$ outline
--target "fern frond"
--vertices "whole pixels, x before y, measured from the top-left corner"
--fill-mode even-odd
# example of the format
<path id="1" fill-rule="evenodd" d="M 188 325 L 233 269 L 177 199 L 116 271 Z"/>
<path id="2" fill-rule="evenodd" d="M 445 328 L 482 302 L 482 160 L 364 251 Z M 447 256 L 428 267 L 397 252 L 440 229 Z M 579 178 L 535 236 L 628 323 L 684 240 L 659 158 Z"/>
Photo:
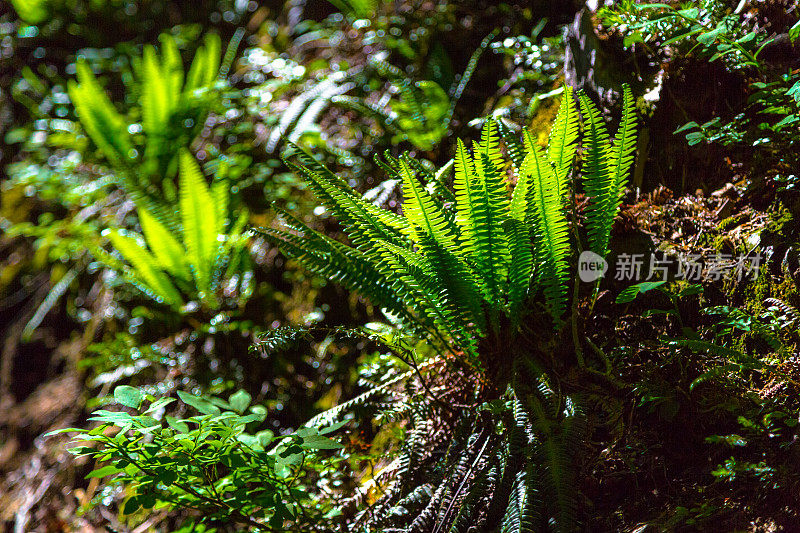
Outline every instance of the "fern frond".
<path id="1" fill-rule="evenodd" d="M 160 268 L 156 259 L 133 239 L 116 230 L 109 230 L 107 235 L 113 246 L 133 267 L 133 271 L 128 274 L 136 284 L 146 288 L 145 292 L 152 296 L 156 299 L 174 307 L 180 307 L 183 303 L 179 293 L 169 279 Z"/>
<path id="2" fill-rule="evenodd" d="M 613 217 L 609 217 L 609 200 L 614 193 L 614 185 L 610 171 L 608 158 L 609 154 L 608 145 L 609 140 L 606 127 L 595 104 L 583 92 L 579 96 L 581 112 L 584 118 L 584 142 L 586 153 L 583 169 L 584 190 L 591 200 L 587 215 L 587 232 L 590 250 L 603 257 L 607 254 L 608 244 Z"/>
<path id="3" fill-rule="evenodd" d="M 384 241 L 376 243 L 384 249 L 383 258 L 388 267 L 388 271 L 392 277 L 391 287 L 395 292 L 397 297 L 408 309 L 407 313 L 416 312 L 418 320 L 422 319 L 425 325 L 444 332 L 461 345 L 464 352 L 471 353 L 472 343 L 470 338 L 465 339 L 461 333 L 469 319 L 464 317 L 464 310 L 457 307 L 457 298 L 468 291 L 468 287 L 462 287 L 459 281 L 453 281 L 450 276 L 455 267 L 450 264 L 434 266 L 434 262 L 427 257 Z M 439 249 L 444 258 L 449 257 L 446 251 Z M 429 240 L 427 244 L 434 246 Z"/>
<path id="4" fill-rule="evenodd" d="M 167 95 L 170 109 L 176 108 L 183 88 L 183 81 L 184 74 L 182 62 L 174 37 L 168 34 L 163 34 L 159 36 L 162 47 L 162 72 L 168 88 Z"/>
<path id="5" fill-rule="evenodd" d="M 472 212 L 474 211 L 478 193 L 478 181 L 475 175 L 475 166 L 472 156 L 467 150 L 460 138 L 457 142 L 457 150 L 455 158 L 455 172 L 454 187 L 456 203 L 456 223 L 459 228 L 459 243 L 461 247 L 466 248 L 473 245 L 475 240 L 475 222 L 472 217 Z"/>
<path id="6" fill-rule="evenodd" d="M 521 318 L 519 312 L 530 287 L 533 270 L 533 253 L 531 237 L 529 227 L 525 225 L 523 221 L 514 219 L 508 219 L 505 225 L 505 233 L 509 242 L 510 257 L 508 281 L 508 312 L 514 322 Z"/>
<path id="7" fill-rule="evenodd" d="M 545 155 L 537 146 L 528 145 L 528 171 L 532 176 L 532 210 L 535 223 L 535 244 L 537 262 L 541 268 L 538 280 L 542 287 L 550 312 L 554 319 L 559 320 L 565 308 L 567 297 L 568 259 L 570 251 L 567 220 L 557 193 L 558 189 L 554 172 Z"/>
<path id="8" fill-rule="evenodd" d="M 485 320 L 480 289 L 474 274 L 466 264 L 457 256 L 439 243 L 429 238 L 424 238 L 420 243 L 420 249 L 429 259 L 435 273 L 435 277 L 440 284 L 451 311 L 459 320 L 457 332 L 468 332 L 469 339 L 466 339 L 469 347 L 480 337 L 485 329 Z M 455 334 L 457 341 L 464 334 Z"/>
<path id="9" fill-rule="evenodd" d="M 491 297 L 491 306 L 498 310 L 503 303 L 510 256 L 508 240 L 504 230 L 504 226 L 509 217 L 509 203 L 495 123 L 491 120 L 485 125 L 481 142 L 476 147 L 474 159 L 476 193 L 471 210 L 468 215 L 474 228 L 474 243 L 469 249 L 471 258 Z"/>
<path id="10" fill-rule="evenodd" d="M 449 533 L 467 533 L 475 525 L 476 513 L 476 508 L 482 498 L 486 495 L 490 480 L 489 475 L 492 465 L 488 465 L 478 472 L 470 483 L 469 489 L 462 501 L 457 513 L 452 522 Z"/>
<path id="11" fill-rule="evenodd" d="M 301 166 L 308 170 L 320 184 L 313 185 L 315 194 L 321 194 L 320 199 L 331 212 L 345 224 L 357 224 L 361 226 L 375 226 L 376 231 L 382 234 L 391 235 L 391 238 L 383 237 L 392 241 L 402 237 L 402 233 L 407 229 L 408 223 L 406 219 L 390 211 L 381 208 L 366 200 L 355 191 L 340 177 L 333 173 L 309 154 L 293 143 L 288 143 L 295 151 L 291 158 L 298 160 Z M 342 199 L 339 193 L 348 197 Z M 334 188 L 339 189 L 337 193 Z"/>
<path id="12" fill-rule="evenodd" d="M 611 185 L 611 190 L 608 197 L 608 203 L 605 209 L 611 220 L 609 224 L 613 224 L 613 220 L 619 209 L 629 173 L 634 160 L 634 153 L 636 148 L 637 128 L 635 101 L 627 83 L 623 88 L 623 100 L 622 117 L 615 137 L 613 146 L 609 147 L 609 173 Z"/>
<path id="13" fill-rule="evenodd" d="M 76 65 L 78 84 L 71 80 L 68 84 L 68 92 L 83 126 L 91 139 L 109 161 L 125 165 L 129 162 L 133 148 L 130 138 L 127 121 L 116 110 L 108 97 L 97 81 L 90 68 L 84 60 L 79 59 Z"/>
<path id="14" fill-rule="evenodd" d="M 199 89 L 212 85 L 218 76 L 221 48 L 221 42 L 219 36 L 213 33 L 208 33 L 205 37 L 204 45 L 198 48 L 189 70 L 184 91 L 188 95 Z"/>
<path id="15" fill-rule="evenodd" d="M 553 164 L 558 188 L 558 196 L 565 202 L 568 190 L 567 177 L 572 167 L 574 157 L 577 146 L 579 124 L 577 109 L 575 105 L 573 90 L 570 86 L 565 86 L 558 114 L 550 132 L 548 148 L 548 159 Z"/>
<path id="16" fill-rule="evenodd" d="M 286 255 L 297 260 L 311 272 L 323 278 L 342 283 L 346 288 L 360 292 L 375 304 L 413 322 L 417 319 L 408 310 L 406 301 L 413 299 L 407 287 L 395 285 L 400 281 L 396 275 L 392 275 L 391 266 L 380 260 L 381 256 L 377 250 L 369 254 L 343 244 L 311 229 L 288 213 L 279 211 L 290 229 L 299 234 L 267 228 L 251 230 L 265 237 L 270 242 L 280 247 Z"/>
<path id="17" fill-rule="evenodd" d="M 476 156 L 476 166 L 477 164 L 477 154 L 482 154 L 487 157 L 493 167 L 499 173 L 503 172 L 504 162 L 500 148 L 499 137 L 497 122 L 493 118 L 488 118 L 485 123 L 481 133 L 481 138 L 480 142 L 476 143 L 473 150 Z"/>
<path id="18" fill-rule="evenodd" d="M 294 98 L 286 109 L 281 115 L 278 124 L 271 132 L 265 147 L 267 152 L 273 153 L 283 137 L 291 134 L 294 143 L 305 130 L 296 127 L 302 116 L 314 102 L 318 100 L 322 103 L 316 105 L 327 105 L 331 98 L 349 89 L 350 85 L 343 86 L 339 84 L 346 78 L 346 72 L 339 71 L 332 74 L 309 89 L 304 91 Z M 315 118 L 320 109 L 311 112 Z M 308 117 L 305 124 L 304 128 L 308 128 Z"/>
<path id="19" fill-rule="evenodd" d="M 577 527 L 577 514 L 576 465 L 574 459 L 574 451 L 580 446 L 583 433 L 583 418 L 580 412 L 574 409 L 558 412 L 559 401 L 555 399 L 555 395 L 544 382 L 539 382 L 539 393 L 529 396 L 529 401 L 531 421 L 539 436 L 533 443 L 532 455 L 539 464 L 538 477 L 541 484 L 543 499 L 548 508 L 548 512 L 553 518 L 556 531 L 574 531 Z"/>
<path id="20" fill-rule="evenodd" d="M 302 427 L 322 427 L 330 425 L 338 420 L 347 412 L 357 407 L 364 405 L 371 400 L 390 391 L 393 386 L 406 380 L 413 376 L 415 372 L 413 370 L 401 374 L 385 382 L 380 385 L 370 389 L 352 399 L 331 408 L 315 416 L 306 422 Z"/>
<path id="21" fill-rule="evenodd" d="M 145 209 L 139 209 L 138 213 L 144 236 L 148 246 L 158 260 L 161 267 L 168 272 L 181 280 L 190 281 L 191 275 L 186 259 L 186 251 L 165 226 L 163 225 Z"/>
<path id="22" fill-rule="evenodd" d="M 183 238 L 187 251 L 187 257 L 192 268 L 199 292 L 209 298 L 210 278 L 213 265 L 216 260 L 219 247 L 216 219 L 218 215 L 214 202 L 208 187 L 193 156 L 186 149 L 180 153 L 180 180 L 179 201 L 183 233 Z"/>
<path id="23" fill-rule="evenodd" d="M 455 245 L 454 225 L 450 224 L 431 196 L 420 183 L 406 161 L 401 160 L 400 165 L 404 196 L 403 209 L 404 215 L 411 223 L 409 227 L 409 235 L 415 242 L 419 243 L 427 236 L 446 249 L 452 249 Z"/>
<path id="24" fill-rule="evenodd" d="M 162 67 L 153 45 L 145 45 L 143 52 L 140 75 L 143 82 L 143 90 L 141 102 L 142 110 L 142 125 L 145 132 L 150 136 L 161 136 L 167 124 L 172 106 L 171 102 L 172 96 L 169 85 L 168 74 Z"/>

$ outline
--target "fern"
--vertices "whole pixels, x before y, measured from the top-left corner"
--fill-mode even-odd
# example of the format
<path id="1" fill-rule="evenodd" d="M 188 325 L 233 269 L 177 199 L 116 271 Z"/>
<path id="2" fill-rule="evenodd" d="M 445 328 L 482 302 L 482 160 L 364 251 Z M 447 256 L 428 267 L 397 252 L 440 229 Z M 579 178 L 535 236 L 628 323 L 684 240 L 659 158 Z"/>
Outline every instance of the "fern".
<path id="1" fill-rule="evenodd" d="M 128 273 L 129 279 L 157 300 L 176 307 L 181 306 L 183 302 L 177 290 L 168 277 L 162 270 L 156 258 L 138 244 L 136 240 L 123 234 L 121 231 L 110 230 L 106 234 L 113 245 L 131 264 L 136 271 Z"/>
<path id="2" fill-rule="evenodd" d="M 302 92 L 292 100 L 280 117 L 277 125 L 271 132 L 266 144 L 266 151 L 270 153 L 274 152 L 283 138 L 287 138 L 291 143 L 297 143 L 304 133 L 310 131 L 319 115 L 331 100 L 355 87 L 352 82 L 345 82 L 347 75 L 343 70 L 332 74 L 309 89 Z"/>
<path id="3" fill-rule="evenodd" d="M 223 277 L 232 274 L 229 259 L 238 255 L 245 242 L 242 236 L 249 215 L 244 210 L 226 233 L 229 186 L 225 181 L 218 182 L 210 189 L 206 183 L 195 160 L 186 150 L 180 154 L 180 197 L 178 205 L 178 217 L 181 221 L 180 230 L 174 230 L 162 222 L 146 208 L 139 206 L 138 213 L 143 234 L 142 238 L 134 238 L 119 230 L 110 230 L 105 233 L 116 251 L 131 265 L 131 269 L 99 248 L 92 247 L 90 251 L 110 268 L 123 271 L 128 280 L 158 301 L 180 310 L 187 298 L 196 298 L 214 310 L 219 304 L 215 294 Z"/>
<path id="4" fill-rule="evenodd" d="M 406 155 L 396 158 L 388 155 L 377 163 L 403 185 L 403 215 L 398 215 L 371 204 L 312 157 L 292 144 L 295 159 L 289 162 L 331 214 L 340 220 L 353 246 L 344 245 L 317 232 L 290 215 L 283 215 L 291 232 L 273 228 L 260 230 L 267 238 L 316 273 L 372 298 L 374 303 L 412 323 L 418 331 L 424 331 L 432 342 L 464 353 L 485 368 L 495 363 L 486 359 L 494 349 L 479 353 L 481 338 L 500 335 L 501 322 L 520 326 L 525 299 L 540 292 L 555 326 L 559 326 L 568 303 L 567 286 L 574 249 L 569 237 L 569 211 L 566 205 L 567 179 L 576 147 L 577 115 L 571 92 L 567 91 L 552 132 L 547 155 L 527 132 L 523 142 L 514 141 L 505 126 L 500 127 L 518 180 L 510 194 L 506 178 L 508 161 L 501 153 L 497 123 L 487 119 L 480 138 L 471 151 L 459 139 L 454 160 L 437 173 Z M 632 99 L 626 89 L 626 103 L 616 145 L 610 144 L 595 107 L 583 94 L 580 99 L 586 116 L 587 152 L 584 180 L 593 200 L 587 216 L 589 237 L 594 250 L 605 250 L 632 157 L 633 128 Z M 441 177 L 452 165 L 455 169 L 453 193 L 444 188 Z M 398 75 L 390 64 L 382 66 L 389 74 Z"/>
<path id="5" fill-rule="evenodd" d="M 594 205 L 587 215 L 587 230 L 590 250 L 602 256 L 607 255 L 611 228 L 614 217 L 619 207 L 622 194 L 627 183 L 627 178 L 633 159 L 633 153 L 636 143 L 636 127 L 634 101 L 629 88 L 625 85 L 622 119 L 613 145 L 609 140 L 607 131 L 596 107 L 584 93 L 580 95 L 580 106 L 585 118 L 587 145 L 586 164 L 584 168 L 584 180 L 586 192 Z"/>
<path id="6" fill-rule="evenodd" d="M 425 443 L 433 427 L 426 402 L 401 409 L 413 420 L 404 446 L 391 468 L 396 480 L 370 515 L 374 530 L 436 532 L 498 529 L 507 532 L 570 531 L 578 526 L 577 456 L 585 433 L 583 416 L 574 399 L 558 393 L 564 374 L 579 373 L 583 359 L 555 360 L 570 353 L 561 346 L 571 265 L 581 246 L 570 235 L 581 235 L 570 201 L 576 190 L 570 179 L 578 141 L 577 111 L 571 90 L 566 91 L 546 148 L 538 145 L 529 131 L 518 141 L 508 127 L 488 119 L 471 150 L 459 139 L 452 161 L 436 171 L 406 155 L 395 157 L 388 154 L 376 161 L 402 188 L 402 215 L 383 209 L 368 201 L 311 156 L 295 147 L 290 164 L 332 215 L 339 219 L 349 239 L 349 245 L 320 233 L 288 213 L 281 212 L 284 227 L 255 230 L 314 273 L 361 293 L 409 329 L 405 331 L 483 372 L 490 394 L 506 391 L 485 419 L 465 411 L 451 434 L 446 452 L 435 456 Z M 591 250 L 606 254 L 611 231 L 632 162 L 635 139 L 634 101 L 626 88 L 621 124 L 612 144 L 596 108 L 583 93 L 579 97 L 583 117 L 583 187 L 591 199 L 584 215 Z M 329 423 L 352 407 L 388 393 L 392 386 L 411 379 L 409 371 L 311 420 L 311 424 Z M 413 514 L 400 511 L 401 502 L 413 502 L 417 509 Z M 446 176 L 454 169 L 452 190 L 445 186 Z M 517 181 L 512 187 L 507 177 L 512 171 Z M 558 387 L 550 387 L 549 378 L 560 381 Z M 401 354 L 407 350 L 399 345 L 391 348 Z M 579 351 L 580 331 L 573 332 Z M 578 316 L 571 321 L 578 330 Z M 500 136 L 507 153 L 501 151 Z"/>
<path id="7" fill-rule="evenodd" d="M 529 144 L 528 164 L 525 170 L 532 178 L 533 214 L 536 231 L 536 254 L 542 269 L 539 279 L 542 284 L 547 303 L 554 318 L 559 319 L 566 305 L 567 279 L 568 275 L 567 259 L 570 253 L 567 219 L 561 205 L 557 179 L 555 171 L 547 162 L 541 150 Z"/>
<path id="8" fill-rule="evenodd" d="M 554 172 L 557 185 L 557 195 L 566 201 L 565 196 L 568 190 L 567 177 L 573 165 L 573 160 L 577 146 L 579 122 L 577 110 L 575 106 L 572 87 L 566 86 L 564 92 L 557 116 L 550 133 L 547 156 L 554 168 Z"/>
<path id="9" fill-rule="evenodd" d="M 77 68 L 77 82 L 72 80 L 68 84 L 69 94 L 81 123 L 87 134 L 119 176 L 121 185 L 138 200 L 150 204 L 163 202 L 162 195 L 154 196 L 146 192 L 152 184 L 159 184 L 175 175 L 177 168 L 176 156 L 182 148 L 186 148 L 202 126 L 213 103 L 215 85 L 220 67 L 221 42 L 216 34 L 206 34 L 203 44 L 197 49 L 187 76 L 184 69 L 174 38 L 165 34 L 160 37 L 160 51 L 151 45 L 145 46 L 141 56 L 132 58 L 135 82 L 131 91 L 138 96 L 137 103 L 123 114 L 118 112 L 85 62 L 79 60 Z M 161 205 L 157 208 L 141 204 L 159 219 L 169 216 L 170 210 Z M 133 136 L 135 117 L 141 117 L 142 136 Z M 176 220 L 168 224 L 174 229 Z"/>
<path id="10" fill-rule="evenodd" d="M 489 120 L 484 128 L 481 143 L 476 147 L 474 161 L 476 181 L 474 188 L 475 194 L 471 202 L 472 208 L 470 215 L 471 223 L 474 228 L 474 241 L 465 243 L 477 270 L 482 276 L 491 299 L 490 305 L 496 309 L 501 308 L 503 295 L 506 291 L 506 279 L 510 257 L 509 245 L 504 230 L 504 224 L 508 220 L 509 210 L 508 194 L 503 176 L 503 171 L 495 122 Z"/>
<path id="11" fill-rule="evenodd" d="M 200 294 L 207 294 L 210 289 L 210 275 L 218 247 L 219 214 L 214 205 L 213 199 L 194 159 L 188 152 L 184 151 L 180 156 L 180 210 L 183 228 L 183 233 L 188 259 L 195 269 L 195 276 Z"/>
<path id="12" fill-rule="evenodd" d="M 85 61 L 79 60 L 77 64 L 77 71 L 78 83 L 70 80 L 68 84 L 69 96 L 85 129 L 97 146 L 112 163 L 123 165 L 129 165 L 133 154 L 133 145 L 128 131 L 129 125 L 123 116 L 117 112 L 110 100 L 96 79 Z"/>

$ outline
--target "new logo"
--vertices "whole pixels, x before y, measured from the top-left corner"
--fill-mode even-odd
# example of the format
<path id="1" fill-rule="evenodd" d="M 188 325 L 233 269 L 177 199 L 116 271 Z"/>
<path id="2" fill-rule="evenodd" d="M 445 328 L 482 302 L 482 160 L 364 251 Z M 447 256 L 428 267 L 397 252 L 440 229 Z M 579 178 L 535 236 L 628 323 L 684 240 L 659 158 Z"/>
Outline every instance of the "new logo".
<path id="1" fill-rule="evenodd" d="M 608 263 L 603 257 L 591 251 L 583 251 L 579 258 L 578 272 L 580 279 L 584 282 L 592 282 L 604 276 L 608 269 Z"/>

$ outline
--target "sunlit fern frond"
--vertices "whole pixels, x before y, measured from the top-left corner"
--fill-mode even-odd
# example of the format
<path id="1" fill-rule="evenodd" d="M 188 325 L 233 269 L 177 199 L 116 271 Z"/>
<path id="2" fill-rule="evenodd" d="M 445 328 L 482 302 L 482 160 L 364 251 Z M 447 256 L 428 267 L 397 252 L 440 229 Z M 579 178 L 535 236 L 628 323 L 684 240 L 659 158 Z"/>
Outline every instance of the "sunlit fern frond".
<path id="1" fill-rule="evenodd" d="M 564 92 L 557 116 L 550 132 L 547 155 L 554 168 L 555 175 L 558 186 L 558 196 L 567 201 L 566 195 L 569 189 L 567 181 L 569 173 L 573 166 L 573 160 L 575 155 L 579 133 L 578 111 L 575 104 L 572 87 L 566 86 Z"/>

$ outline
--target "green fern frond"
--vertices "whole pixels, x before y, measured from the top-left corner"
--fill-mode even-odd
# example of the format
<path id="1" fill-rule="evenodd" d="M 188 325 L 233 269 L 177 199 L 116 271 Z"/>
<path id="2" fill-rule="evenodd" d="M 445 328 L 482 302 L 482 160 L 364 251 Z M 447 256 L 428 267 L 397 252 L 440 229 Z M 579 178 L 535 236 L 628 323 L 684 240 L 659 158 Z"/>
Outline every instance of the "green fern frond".
<path id="1" fill-rule="evenodd" d="M 180 153 L 180 181 L 179 204 L 183 229 L 183 238 L 187 253 L 187 257 L 192 268 L 198 289 L 203 296 L 210 297 L 211 279 L 211 272 L 219 250 L 217 217 L 218 213 L 208 187 L 193 156 L 186 149 Z"/>
<path id="2" fill-rule="evenodd" d="M 295 97 L 281 115 L 277 125 L 271 132 L 265 146 L 267 152 L 273 153 L 285 137 L 293 143 L 296 143 L 304 133 L 310 129 L 319 114 L 333 97 L 340 95 L 352 88 L 352 83 L 343 83 L 348 75 L 343 71 L 337 71 Z"/>
<path id="3" fill-rule="evenodd" d="M 447 219 L 441 210 L 437 209 L 436 202 L 420 183 L 406 161 L 401 160 L 400 165 L 404 197 L 403 208 L 403 213 L 410 223 L 409 230 L 409 236 L 417 243 L 421 242 L 427 235 L 438 244 L 447 249 L 455 247 L 455 228 Z"/>
<path id="4" fill-rule="evenodd" d="M 460 246 L 465 248 L 472 245 L 475 241 L 475 222 L 472 217 L 472 212 L 474 211 L 478 193 L 478 181 L 475 175 L 475 166 L 472 156 L 467 150 L 460 138 L 457 142 L 457 150 L 455 160 L 455 172 L 454 187 L 456 203 L 456 214 L 455 221 L 460 230 Z"/>
<path id="5" fill-rule="evenodd" d="M 477 145 L 474 156 L 475 180 L 475 193 L 471 211 L 468 215 L 474 228 L 474 241 L 468 248 L 471 258 L 491 297 L 490 305 L 496 309 L 501 308 L 504 297 L 510 255 L 508 241 L 504 228 L 509 216 L 509 200 L 495 125 L 493 121 L 487 121 L 482 137 L 482 142 Z"/>
<path id="6" fill-rule="evenodd" d="M 424 325 L 442 331 L 455 341 L 460 343 L 464 352 L 470 352 L 471 346 L 469 339 L 464 339 L 461 333 L 468 320 L 463 317 L 463 310 L 457 307 L 455 300 L 459 295 L 458 289 L 462 287 L 450 279 L 449 274 L 455 267 L 439 267 L 444 272 L 438 272 L 428 257 L 384 241 L 377 244 L 383 247 L 383 258 L 393 277 L 391 287 L 397 298 L 403 302 L 408 316 L 415 320 L 421 320 Z M 442 250 L 442 255 L 446 255 L 446 251 Z"/>
<path id="7" fill-rule="evenodd" d="M 456 339 L 466 343 L 465 350 L 471 349 L 472 340 L 481 336 L 485 328 L 485 320 L 480 289 L 474 274 L 466 264 L 457 256 L 438 242 L 425 237 L 420 243 L 420 249 L 429 259 L 435 273 L 435 278 L 439 282 L 452 313 L 459 321 L 456 332 L 470 332 L 470 335 L 459 334 L 455 335 Z"/>
<path id="8" fill-rule="evenodd" d="M 634 98 L 628 85 L 623 85 L 623 100 L 622 117 L 615 137 L 613 146 L 609 147 L 609 154 L 608 158 L 611 189 L 608 199 L 608 203 L 604 208 L 612 223 L 619 209 L 623 193 L 628 181 L 628 176 L 634 160 L 634 153 L 636 148 L 637 130 L 637 124 Z"/>
<path id="9" fill-rule="evenodd" d="M 494 119 L 488 117 L 482 129 L 480 142 L 475 143 L 474 150 L 477 162 L 477 154 L 482 154 L 487 157 L 491 163 L 492 167 L 496 169 L 498 173 L 504 171 L 504 160 L 500 148 L 499 135 L 497 123 Z"/>
<path id="10" fill-rule="evenodd" d="M 533 194 L 532 201 L 533 218 L 535 223 L 535 246 L 537 263 L 541 266 L 538 279 L 542 287 L 551 315 L 558 321 L 565 310 L 567 296 L 568 260 L 570 251 L 567 220 L 558 193 L 557 178 L 544 153 L 538 147 L 528 145 L 528 167 L 526 171 L 531 173 Z"/>
<path id="11" fill-rule="evenodd" d="M 140 76 L 144 83 L 141 103 L 142 111 L 142 127 L 147 134 L 159 136 L 163 133 L 168 121 L 174 96 L 171 92 L 172 88 L 169 84 L 169 76 L 159 61 L 155 48 L 151 45 L 146 45 L 143 51 Z"/>
<path id="12" fill-rule="evenodd" d="M 379 236 L 393 242 L 402 238 L 402 234 L 409 227 L 406 219 L 390 211 L 383 209 L 365 200 L 358 194 L 341 178 L 333 173 L 309 154 L 291 142 L 290 146 L 297 151 L 291 157 L 300 162 L 304 175 L 312 181 L 308 184 L 330 212 L 346 225 L 352 225 L 363 228 L 371 227 Z"/>
<path id="13" fill-rule="evenodd" d="M 162 268 L 177 278 L 188 282 L 192 278 L 186 258 L 186 251 L 165 226 L 163 225 L 145 209 L 139 209 L 138 213 L 144 236 L 147 243 Z"/>
<path id="14" fill-rule="evenodd" d="M 558 186 L 558 196 L 565 201 L 568 188 L 567 178 L 572 167 L 578 139 L 579 129 L 578 113 L 575 104 L 573 90 L 570 86 L 566 86 L 562 98 L 558 113 L 550 133 L 548 148 L 548 159 L 554 165 L 556 179 Z"/>
<path id="15" fill-rule="evenodd" d="M 453 204 L 455 203 L 455 195 L 447 185 L 448 176 L 452 174 L 454 167 L 455 159 L 451 159 L 436 171 L 432 182 L 434 190 L 441 197 L 443 201 Z"/>
<path id="16" fill-rule="evenodd" d="M 180 307 L 183 303 L 178 291 L 161 269 L 156 258 L 139 245 L 134 239 L 123 234 L 117 230 L 109 230 L 106 234 L 114 247 L 132 266 L 133 270 L 129 272 L 129 276 L 134 283 L 145 288 L 145 292 L 151 295 L 156 299 L 174 307 Z"/>
<path id="17" fill-rule="evenodd" d="M 408 287 L 396 287 L 399 279 L 393 275 L 390 266 L 380 261 L 380 255 L 377 250 L 367 253 L 343 244 L 309 228 L 290 214 L 279 211 L 288 227 L 297 234 L 268 228 L 254 229 L 254 231 L 281 248 L 286 255 L 297 260 L 313 273 L 327 279 L 341 283 L 347 288 L 361 293 L 371 299 L 374 304 L 413 321 L 415 317 L 408 312 L 406 301 L 414 297 L 402 291 Z"/>
<path id="18" fill-rule="evenodd" d="M 212 184 L 210 188 L 210 192 L 214 208 L 213 216 L 213 220 L 215 231 L 219 234 L 224 233 L 228 212 L 231 183 L 226 179 L 217 179 Z"/>
<path id="19" fill-rule="evenodd" d="M 115 111 L 112 105 L 83 61 L 79 61 L 77 72 L 78 83 L 70 81 L 69 92 L 82 125 L 90 137 L 114 168 L 127 192 L 143 197 L 142 191 L 132 191 L 138 185 L 144 190 L 152 190 L 151 184 L 171 180 L 177 170 L 177 149 L 187 147 L 202 124 L 212 101 L 207 92 L 196 90 L 211 88 L 218 75 L 221 48 L 219 37 L 209 33 L 197 51 L 185 86 L 182 60 L 174 37 L 164 34 L 159 37 L 159 49 L 151 45 L 145 46 L 141 55 L 130 58 L 134 73 L 134 83 L 130 85 L 130 93 L 136 101 L 129 115 L 141 117 L 143 135 L 132 136 L 128 131 L 131 124 Z M 149 205 L 148 210 L 163 223 L 166 222 L 157 209 Z M 171 202 L 168 186 L 158 196 L 167 196 L 165 204 Z"/>
<path id="20" fill-rule="evenodd" d="M 508 280 L 508 313 L 514 323 L 521 318 L 519 311 L 530 288 L 533 271 L 533 263 L 534 257 L 530 229 L 520 220 L 510 219 L 506 221 L 504 229 L 509 243 L 510 258 Z"/>
<path id="21" fill-rule="evenodd" d="M 76 65 L 78 84 L 71 80 L 68 84 L 68 90 L 70 98 L 75 107 L 82 124 L 91 139 L 109 160 L 118 164 L 127 165 L 130 161 L 133 147 L 128 130 L 128 124 L 124 117 L 117 112 L 112 103 L 97 81 L 90 68 L 84 60 L 79 60 Z"/>
<path id="22" fill-rule="evenodd" d="M 587 213 L 587 232 L 590 250 L 601 256 L 606 256 L 608 249 L 608 244 L 613 216 L 609 217 L 608 204 L 614 192 L 614 185 L 609 166 L 609 152 L 608 147 L 609 139 L 606 127 L 595 104 L 583 92 L 579 96 L 581 112 L 584 118 L 584 144 L 586 153 L 583 168 L 583 176 L 585 192 L 590 198 L 591 204 Z"/>

